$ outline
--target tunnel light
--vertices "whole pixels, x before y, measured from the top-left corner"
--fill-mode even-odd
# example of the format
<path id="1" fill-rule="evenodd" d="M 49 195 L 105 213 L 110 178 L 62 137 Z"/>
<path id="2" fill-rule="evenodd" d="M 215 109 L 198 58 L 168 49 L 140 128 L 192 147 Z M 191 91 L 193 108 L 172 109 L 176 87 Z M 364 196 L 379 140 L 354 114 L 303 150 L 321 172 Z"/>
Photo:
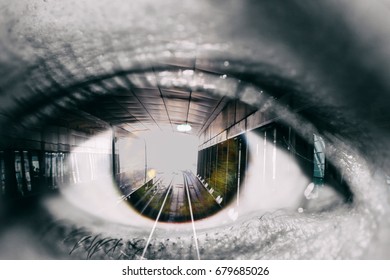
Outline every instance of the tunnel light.
<path id="1" fill-rule="evenodd" d="M 177 125 L 177 130 L 180 132 L 187 132 L 191 131 L 192 128 L 191 125 L 187 124 L 179 124 L 181 125 Z"/>
<path id="2" fill-rule="evenodd" d="M 194 72 L 193 70 L 184 70 L 183 73 L 183 75 L 187 76 L 191 76 L 195 73 Z"/>

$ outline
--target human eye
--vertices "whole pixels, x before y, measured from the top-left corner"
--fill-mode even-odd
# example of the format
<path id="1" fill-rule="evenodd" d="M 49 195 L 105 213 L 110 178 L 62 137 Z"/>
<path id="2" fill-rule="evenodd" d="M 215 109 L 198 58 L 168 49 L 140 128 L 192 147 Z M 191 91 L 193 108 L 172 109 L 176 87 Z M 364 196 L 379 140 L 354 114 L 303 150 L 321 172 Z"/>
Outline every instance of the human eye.
<path id="1" fill-rule="evenodd" d="M 323 206 L 318 204 L 319 199 L 310 201 L 309 197 L 323 189 L 325 158 L 314 160 L 316 153 L 325 153 L 323 139 L 313 134 L 313 128 L 298 132 L 299 128 L 267 121 L 266 114 L 271 120 L 284 117 L 290 120 L 297 114 L 286 109 L 287 104 L 282 104 L 248 82 L 235 80 L 226 74 L 208 75 L 198 71 L 175 69 L 156 74 L 159 84 L 166 83 L 161 89 L 167 96 L 168 87 L 175 83 L 175 94 L 181 97 L 186 94 L 178 90 L 189 86 L 194 88 L 192 98 L 203 96 L 195 89 L 204 88 L 219 89 L 206 95 L 210 99 L 214 96 L 218 105 L 221 99 L 227 99 L 204 132 L 202 147 L 198 154 L 198 165 L 192 176 L 185 179 L 195 181 L 203 195 L 213 199 L 203 212 L 188 202 L 189 190 L 176 194 L 168 188 L 184 186 L 183 180 L 175 185 L 168 181 L 159 190 L 162 179 L 156 176 L 172 160 L 169 153 L 174 153 L 180 146 L 176 143 L 167 155 L 161 154 L 160 149 L 166 149 L 170 139 L 164 142 L 160 133 L 150 136 L 158 139 L 157 143 L 143 139 L 143 135 L 116 134 L 109 131 L 78 144 L 70 153 L 45 152 L 43 161 L 32 151 L 14 151 L 17 191 L 23 195 L 30 193 L 35 180 L 44 179 L 44 184 L 60 191 L 60 195 L 43 198 L 40 226 L 53 219 L 42 235 L 45 244 L 75 258 L 199 258 L 221 258 L 220 246 L 227 243 L 218 236 L 228 229 L 230 233 L 230 239 L 239 236 L 243 239 L 235 242 L 247 242 L 253 238 L 242 234 L 243 229 L 265 234 L 269 239 L 272 234 L 283 234 L 290 227 L 304 231 L 320 226 L 326 209 L 334 203 L 338 204 L 335 211 L 346 211 L 343 200 L 349 200 L 352 196 L 349 189 L 341 197 L 333 194 Z M 177 210 L 170 224 L 170 215 L 174 206 L 173 198 L 192 206 L 193 210 L 183 213 Z M 151 73 L 127 77 L 134 83 L 138 82 L 137 88 L 148 88 L 140 82 L 147 83 Z M 219 134 L 218 130 L 224 131 L 224 126 L 229 127 L 232 134 L 214 145 L 212 133 Z M 83 110 L 109 110 L 108 102 L 98 97 L 99 103 Z M 233 84 L 240 85 L 240 91 L 229 97 L 224 89 L 231 89 Z M 275 232 L 271 231 L 277 221 L 286 225 Z M 341 192 L 341 183 L 334 180 L 331 187 Z M 40 178 L 32 168 L 41 168 L 45 175 Z M 262 252 L 246 248 L 245 254 L 257 254 Z M 239 115 L 232 120 L 222 119 L 224 115 Z M 300 125 L 310 126 L 307 121 L 293 119 Z M 261 98 L 266 110 L 257 109 Z M 257 128 L 259 120 L 265 121 L 268 125 Z M 196 130 L 196 123 L 191 117 L 187 119 Z M 114 161 L 110 155 L 112 149 L 117 150 Z M 146 153 L 146 148 L 158 150 L 153 153 Z M 201 215 L 202 221 L 193 221 L 197 215 Z M 245 66 L 247 73 L 251 70 L 240 62 L 240 69 Z M 111 169 L 116 169 L 114 182 Z M 108 81 L 99 81 L 99 85 L 108 84 Z M 128 103 L 135 102 L 134 97 L 130 97 Z M 196 247 L 194 236 L 198 230 Z M 76 87 L 75 100 L 80 89 Z M 222 247 L 226 256 L 228 248 Z M 180 247 L 180 254 L 173 250 Z M 92 98 L 86 102 L 98 102 Z M 311 185 L 321 189 L 309 189 Z M 221 211 L 212 215 L 216 208 Z M 190 223 L 177 224 L 183 220 Z M 165 102 L 174 102 L 166 97 Z M 333 165 L 327 163 L 327 170 Z M 315 174 L 318 180 L 313 184 Z M 117 104 L 113 110 L 121 108 Z M 298 133 L 294 138 L 290 133 Z M 203 204 L 207 199 L 199 199 Z M 194 191 L 192 199 L 197 197 Z M 54 102 L 61 104 L 61 99 Z M 114 99 L 110 93 L 109 100 Z M 68 92 L 67 98 L 73 94 Z M 320 142 L 315 150 L 316 142 Z"/>
<path id="2" fill-rule="evenodd" d="M 60 195 L 48 195 L 36 204 L 34 220 L 40 223 L 31 227 L 35 235 L 37 228 L 44 228 L 42 244 L 53 250 L 53 256 L 61 258 L 207 258 L 358 258 L 364 256 L 378 226 L 377 219 L 385 210 L 382 176 L 371 176 L 370 170 L 375 166 L 371 157 L 364 154 L 359 146 L 361 139 L 375 135 L 367 130 L 362 136 L 348 137 L 351 115 L 327 100 L 321 100 L 305 82 L 294 76 L 293 69 L 279 68 L 267 63 L 255 63 L 248 58 L 252 53 L 243 48 L 237 50 L 224 43 L 194 45 L 183 40 L 156 47 L 153 42 L 159 37 L 147 36 L 142 48 L 116 49 L 116 40 L 106 45 L 112 51 L 99 55 L 88 53 L 73 60 L 66 54 L 83 51 L 76 48 L 53 54 L 51 59 L 44 59 L 27 82 L 28 90 L 11 100 L 18 105 L 1 110 L 5 116 L 17 119 L 14 139 L 21 139 L 21 144 L 7 142 L 1 154 L 2 192 L 7 193 L 6 178 L 14 180 L 13 191 L 22 194 L 34 191 L 34 181 L 44 179 L 44 186 L 59 190 Z M 208 217 L 211 208 L 206 208 L 197 222 L 192 222 L 191 213 L 177 215 L 174 225 L 169 229 L 171 207 L 164 210 L 161 203 L 154 208 L 165 211 L 167 221 L 155 223 L 162 216 L 149 204 L 156 193 L 160 202 L 169 201 L 169 189 L 158 194 L 158 169 L 141 166 L 146 163 L 144 149 L 155 145 L 143 143 L 141 131 L 154 128 L 175 130 L 177 125 L 189 123 L 201 139 L 195 176 L 210 193 L 212 188 L 219 211 Z M 35 131 L 27 132 L 33 125 L 42 133 L 41 148 L 33 148 Z M 222 194 L 221 184 L 237 186 L 232 193 Z M 132 169 L 120 172 L 122 164 L 133 164 Z M 352 241 L 347 233 L 362 228 Z M 127 216 L 135 207 L 139 211 L 137 218 Z M 132 202 L 136 193 L 129 193 L 138 188 L 143 192 Z M 326 201 L 319 201 L 324 193 L 330 195 Z M 179 219 L 186 219 L 187 224 L 178 225 Z M 112 179 L 111 169 L 115 170 L 116 182 Z M 150 180 L 152 186 L 138 184 Z M 131 148 L 118 148 L 126 142 Z M 234 169 L 229 170 L 229 163 L 234 163 Z M 27 100 L 36 107 L 30 109 Z M 230 160 L 220 160 L 219 155 Z"/>

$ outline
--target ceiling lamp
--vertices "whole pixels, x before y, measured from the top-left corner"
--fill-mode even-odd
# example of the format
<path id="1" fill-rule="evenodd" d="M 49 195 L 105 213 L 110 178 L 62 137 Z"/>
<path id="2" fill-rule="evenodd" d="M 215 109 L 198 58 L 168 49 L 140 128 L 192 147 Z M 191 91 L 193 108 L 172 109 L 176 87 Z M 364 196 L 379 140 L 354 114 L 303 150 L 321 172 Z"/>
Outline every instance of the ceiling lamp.
<path id="1" fill-rule="evenodd" d="M 191 131 L 192 128 L 190 124 L 186 123 L 187 124 L 183 124 L 177 125 L 177 130 L 180 132 L 187 132 Z"/>

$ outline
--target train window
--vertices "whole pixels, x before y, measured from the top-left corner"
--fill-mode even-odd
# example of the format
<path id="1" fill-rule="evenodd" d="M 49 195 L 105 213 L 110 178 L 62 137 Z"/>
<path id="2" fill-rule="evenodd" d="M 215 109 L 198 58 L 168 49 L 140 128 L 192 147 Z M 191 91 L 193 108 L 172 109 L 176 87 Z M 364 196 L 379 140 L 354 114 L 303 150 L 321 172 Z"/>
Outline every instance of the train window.
<path id="1" fill-rule="evenodd" d="M 58 182 L 62 184 L 63 182 L 64 184 L 64 153 L 61 152 L 57 154 L 57 174 Z"/>
<path id="2" fill-rule="evenodd" d="M 28 152 L 27 151 L 23 151 L 23 155 L 24 169 L 25 180 L 27 188 L 27 191 L 31 191 L 32 189 L 31 182 L 30 169 L 30 165 L 29 161 Z"/>
<path id="3" fill-rule="evenodd" d="M 51 185 L 53 189 L 56 188 L 57 180 L 56 180 L 58 176 L 57 163 L 57 154 L 55 153 L 51 153 L 52 169 Z"/>
<path id="4" fill-rule="evenodd" d="M 31 178 L 32 190 L 35 192 L 39 192 L 40 186 L 41 188 L 40 171 L 40 165 L 39 156 L 37 151 L 32 151 L 31 153 L 30 151 L 31 161 L 31 168 L 30 172 L 31 174 Z"/>
<path id="5" fill-rule="evenodd" d="M 46 152 L 45 155 L 45 176 L 48 184 L 48 188 L 53 189 L 57 188 L 57 179 L 58 175 L 57 164 L 57 154 L 55 153 Z"/>
<path id="6" fill-rule="evenodd" d="M 248 137 L 248 141 L 252 151 L 249 156 L 249 161 L 252 159 L 258 161 L 258 175 L 259 181 L 262 186 L 269 186 L 275 189 L 280 184 L 279 180 L 281 180 L 285 174 L 284 174 L 279 162 L 280 156 L 282 149 L 278 149 L 280 145 L 281 140 L 280 140 L 283 136 L 282 131 L 280 131 L 280 127 L 272 126 L 264 128 L 257 129 L 252 132 L 259 136 L 257 137 Z"/>
<path id="7" fill-rule="evenodd" d="M 23 182 L 22 163 L 22 159 L 21 154 L 19 151 L 15 151 L 15 157 L 14 161 L 15 169 L 15 173 L 17 185 L 17 189 L 19 193 L 23 195 L 24 194 L 23 189 Z"/>
<path id="8" fill-rule="evenodd" d="M 80 177 L 79 168 L 78 164 L 77 155 L 76 153 L 71 153 L 73 154 L 70 154 L 71 159 L 72 181 L 73 183 L 77 183 L 80 182 Z"/>
<path id="9" fill-rule="evenodd" d="M 4 195 L 5 193 L 5 169 L 4 156 L 4 152 L 2 151 L 0 151 L 0 182 L 1 194 Z"/>
<path id="10" fill-rule="evenodd" d="M 52 164 L 51 160 L 51 156 L 49 152 L 46 152 L 45 155 L 45 176 L 48 183 L 50 182 L 52 175 L 52 167 L 51 169 Z"/>
<path id="11" fill-rule="evenodd" d="M 69 154 L 67 153 L 62 153 L 63 157 L 62 162 L 63 160 L 63 182 L 65 183 L 69 183 L 70 177 L 70 169 Z"/>
<path id="12" fill-rule="evenodd" d="M 32 152 L 31 155 L 32 171 L 32 172 L 34 176 L 37 175 L 38 177 L 40 170 L 40 168 L 39 157 L 37 153 L 38 152 Z"/>
<path id="13" fill-rule="evenodd" d="M 314 148 L 313 153 L 314 159 L 313 161 L 314 165 L 313 176 L 313 180 L 316 185 L 322 185 L 323 183 L 325 172 L 325 143 L 322 137 L 318 136 L 319 135 L 314 134 Z"/>

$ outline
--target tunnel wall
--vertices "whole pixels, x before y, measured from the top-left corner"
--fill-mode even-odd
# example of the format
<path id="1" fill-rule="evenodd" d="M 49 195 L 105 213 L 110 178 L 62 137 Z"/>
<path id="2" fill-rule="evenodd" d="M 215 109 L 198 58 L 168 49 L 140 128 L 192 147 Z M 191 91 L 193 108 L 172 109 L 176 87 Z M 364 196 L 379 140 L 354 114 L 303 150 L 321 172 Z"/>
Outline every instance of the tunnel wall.
<path id="1" fill-rule="evenodd" d="M 271 112 L 258 110 L 254 107 L 245 104 L 237 99 L 228 103 L 218 115 L 200 135 L 200 141 L 199 150 L 203 149 L 235 137 L 248 131 L 271 123 L 276 118 Z"/>
<path id="2" fill-rule="evenodd" d="M 68 152 L 72 149 L 86 143 L 88 139 L 92 139 L 93 134 L 89 134 L 85 132 L 75 130 L 64 127 L 54 126 L 48 126 L 42 129 L 36 128 L 25 128 L 21 131 L 15 130 L 7 130 L 7 134 L 1 133 L 2 139 L 0 143 L 0 149 L 29 149 L 51 151 L 57 151 Z M 89 142 L 91 148 L 98 148 L 102 149 L 104 147 L 98 147 L 97 143 Z"/>
<path id="3" fill-rule="evenodd" d="M 273 122 L 277 121 L 280 116 L 275 113 L 272 109 L 254 107 L 237 99 L 236 100 L 232 100 L 228 103 L 226 105 L 216 117 L 201 133 L 199 139 L 199 150 L 209 147 L 235 137 L 248 131 L 265 126 Z M 295 97 L 295 93 L 288 93 L 280 94 L 277 99 L 277 103 L 281 106 L 285 106 L 296 112 L 300 111 L 306 106 L 305 102 Z"/>
<path id="4" fill-rule="evenodd" d="M 0 145 L 0 196 L 13 199 L 17 199 L 31 196 L 57 189 L 61 184 L 76 183 L 95 180 L 112 169 L 112 133 L 100 134 L 90 134 L 85 132 L 58 126 L 47 126 L 44 128 L 32 128 L 20 130 L 8 130 L 7 136 L 3 133 Z"/>

